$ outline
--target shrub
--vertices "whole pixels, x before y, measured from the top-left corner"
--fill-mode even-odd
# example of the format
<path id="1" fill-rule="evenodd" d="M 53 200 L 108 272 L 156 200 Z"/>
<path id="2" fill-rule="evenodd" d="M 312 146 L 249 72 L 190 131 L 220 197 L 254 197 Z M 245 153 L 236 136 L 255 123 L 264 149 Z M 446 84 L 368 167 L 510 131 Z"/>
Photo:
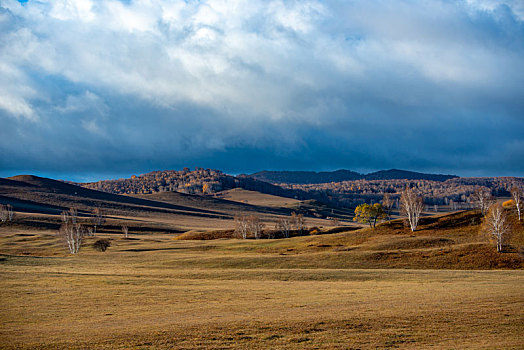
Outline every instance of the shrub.
<path id="1" fill-rule="evenodd" d="M 309 234 L 311 235 L 315 235 L 320 234 L 320 229 L 318 227 L 314 227 L 310 230 Z"/>
<path id="2" fill-rule="evenodd" d="M 522 247 L 519 247 L 518 251 L 518 255 L 522 258 L 524 259 L 524 246 L 520 246 Z"/>
<path id="3" fill-rule="evenodd" d="M 111 246 L 111 241 L 110 243 L 109 239 L 98 239 L 97 241 L 93 243 L 93 248 L 102 252 L 104 252 L 108 249 L 107 248 Z"/>
<path id="4" fill-rule="evenodd" d="M 515 201 L 513 199 L 509 199 L 511 200 L 508 200 L 504 202 L 503 202 L 502 206 L 503 204 L 503 207 L 508 207 L 515 206 Z"/>

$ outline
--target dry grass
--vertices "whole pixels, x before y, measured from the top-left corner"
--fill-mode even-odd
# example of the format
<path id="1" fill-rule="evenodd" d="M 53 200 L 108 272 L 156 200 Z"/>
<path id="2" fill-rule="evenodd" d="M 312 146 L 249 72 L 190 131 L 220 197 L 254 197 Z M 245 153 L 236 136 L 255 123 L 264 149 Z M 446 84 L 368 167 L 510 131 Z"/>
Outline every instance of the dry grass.
<path id="1" fill-rule="evenodd" d="M 200 231 L 192 230 L 184 233 L 175 237 L 174 239 L 179 240 L 211 240 L 225 238 L 233 238 L 235 234 L 234 230 L 222 230 Z"/>
<path id="2" fill-rule="evenodd" d="M 205 245 L 201 242 L 174 242 L 171 250 L 161 248 L 159 242 L 116 240 L 107 253 L 96 253 L 87 247 L 79 256 L 42 258 L 3 256 L 1 273 L 2 292 L 0 346 L 4 348 L 249 348 L 377 348 L 398 347 L 418 348 L 431 346 L 483 348 L 487 347 L 518 348 L 524 340 L 521 331 L 524 324 L 521 314 L 523 304 L 522 271 L 471 271 L 324 269 L 278 269 L 226 264 L 234 254 L 238 258 L 257 259 L 261 254 L 225 252 L 226 242 L 223 247 Z M 208 259 L 215 260 L 213 267 L 203 267 L 197 262 Z"/>
<path id="3" fill-rule="evenodd" d="M 274 240 L 173 240 L 174 235 L 144 233 L 134 233 L 131 240 L 108 232 L 88 239 L 78 255 L 68 256 L 52 231 L 7 226 L 0 229 L 0 287 L 2 298 L 0 305 L 0 348 L 41 348 L 45 349 L 78 348 L 122 349 L 133 348 L 182 349 L 205 348 L 302 349 L 325 348 L 490 348 L 521 349 L 524 342 L 524 287 L 523 259 L 514 252 L 499 254 L 480 234 L 475 213 L 461 213 L 450 216 L 426 219 L 418 232 L 411 233 L 398 221 L 378 226 L 375 230 L 365 229 L 349 232 Z M 111 239 L 111 246 L 104 254 L 91 246 L 99 238 Z M 519 246 L 523 226 L 516 226 L 512 244 Z"/>
<path id="4" fill-rule="evenodd" d="M 286 198 L 262 193 L 254 191 L 251 191 L 239 188 L 235 188 L 237 189 L 228 190 L 217 193 L 217 197 L 231 201 L 254 205 L 260 206 L 279 207 L 295 207 L 301 202 L 290 198 Z"/>

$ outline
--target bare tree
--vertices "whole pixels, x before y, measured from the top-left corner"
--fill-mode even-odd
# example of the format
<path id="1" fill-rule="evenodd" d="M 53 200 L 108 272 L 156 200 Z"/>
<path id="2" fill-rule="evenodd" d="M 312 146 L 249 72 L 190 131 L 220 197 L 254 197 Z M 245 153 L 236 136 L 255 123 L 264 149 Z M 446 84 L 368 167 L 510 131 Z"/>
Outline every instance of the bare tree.
<path id="1" fill-rule="evenodd" d="M 4 205 L 0 205 L 0 221 L 2 222 L 6 222 L 8 219 L 8 214 L 7 207 Z"/>
<path id="2" fill-rule="evenodd" d="M 13 221 L 14 215 L 13 206 L 9 204 L 6 206 L 7 210 L 8 221 Z"/>
<path id="3" fill-rule="evenodd" d="M 82 244 L 83 237 L 86 235 L 85 227 L 77 223 L 68 222 L 63 224 L 62 224 L 59 230 L 58 234 L 67 248 L 71 254 L 76 254 L 79 250 Z"/>
<path id="4" fill-rule="evenodd" d="M 395 202 L 394 201 L 391 197 L 389 193 L 384 193 L 384 198 L 383 196 L 382 203 L 383 209 L 385 213 L 387 216 L 388 220 L 391 220 L 391 211 Z"/>
<path id="5" fill-rule="evenodd" d="M 235 233 L 244 239 L 247 239 L 248 227 L 249 229 L 247 217 L 243 215 L 238 215 L 234 217 L 235 223 Z"/>
<path id="6" fill-rule="evenodd" d="M 278 232 L 279 230 L 285 238 L 289 238 L 289 235 L 291 227 L 291 221 L 287 218 L 281 218 L 277 220 L 275 228 Z"/>
<path id="7" fill-rule="evenodd" d="M 253 216 L 249 216 L 247 221 L 248 223 L 248 229 L 251 234 L 256 238 L 254 239 L 259 239 L 265 226 L 265 224 L 261 221 L 259 217 L 252 215 Z"/>
<path id="8" fill-rule="evenodd" d="M 523 194 L 522 189 L 519 187 L 515 186 L 511 189 L 511 193 L 513 200 L 514 200 L 518 215 L 518 220 L 521 221 L 521 210 Z"/>
<path id="9" fill-rule="evenodd" d="M 497 251 L 500 252 L 502 251 L 502 245 L 505 237 L 509 234 L 510 230 L 506 215 L 503 208 L 502 204 L 498 203 L 491 205 L 485 217 L 484 228 L 485 232 L 494 237 L 496 241 Z"/>
<path id="10" fill-rule="evenodd" d="M 122 225 L 121 229 L 123 234 L 125 238 L 128 238 L 128 230 L 129 232 L 128 226 L 124 225 Z"/>
<path id="11" fill-rule="evenodd" d="M 97 207 L 93 211 L 92 221 L 94 228 L 93 232 L 93 236 L 96 235 L 97 229 L 97 227 L 102 225 L 105 223 L 105 219 L 101 209 Z"/>
<path id="12" fill-rule="evenodd" d="M 401 194 L 400 201 L 400 205 L 401 213 L 406 216 L 412 232 L 416 231 L 421 214 L 424 208 L 424 203 L 423 198 L 416 193 L 410 188 L 406 187 L 406 188 Z"/>
<path id="13" fill-rule="evenodd" d="M 9 204 L 5 205 L 0 205 L 0 221 L 3 222 L 12 221 L 14 217 L 14 214 L 13 207 Z"/>
<path id="14" fill-rule="evenodd" d="M 305 220 L 303 214 L 297 214 L 294 212 L 292 212 L 291 221 L 293 227 L 302 234 L 305 228 L 306 228 L 305 224 Z"/>
<path id="15" fill-rule="evenodd" d="M 62 221 L 65 223 L 71 223 L 75 224 L 77 223 L 77 219 L 78 211 L 76 208 L 70 208 L 69 210 L 61 212 Z"/>
<path id="16" fill-rule="evenodd" d="M 480 187 L 475 190 L 475 192 L 471 195 L 473 203 L 475 204 L 477 208 L 481 210 L 482 215 L 486 214 L 489 208 L 493 203 L 493 197 L 491 193 L 487 188 Z"/>

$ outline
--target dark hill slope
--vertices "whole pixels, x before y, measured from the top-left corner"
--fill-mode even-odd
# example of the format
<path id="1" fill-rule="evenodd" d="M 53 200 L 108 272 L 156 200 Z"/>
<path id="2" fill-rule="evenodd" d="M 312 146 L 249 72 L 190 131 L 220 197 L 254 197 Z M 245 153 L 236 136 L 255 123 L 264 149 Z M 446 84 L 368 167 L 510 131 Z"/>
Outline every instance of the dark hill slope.
<path id="1" fill-rule="evenodd" d="M 459 177 L 454 175 L 430 174 L 402 170 L 394 169 L 384 170 L 371 173 L 364 175 L 364 179 L 369 180 L 393 180 L 397 179 L 416 180 L 444 181 Z"/>
<path id="2" fill-rule="evenodd" d="M 357 180 L 362 178 L 362 175 L 356 172 L 345 170 L 339 170 L 331 172 L 296 171 L 261 171 L 248 176 L 257 180 L 272 183 L 306 184 L 337 182 Z"/>
<path id="3" fill-rule="evenodd" d="M 362 174 L 348 170 L 339 170 L 331 172 L 294 171 L 261 171 L 248 176 L 252 178 L 261 181 L 278 184 L 313 184 L 348 181 L 361 180 L 391 180 L 398 179 L 444 181 L 458 177 L 454 175 L 429 174 L 402 170 L 395 169 L 379 171 L 367 174 Z"/>
<path id="4" fill-rule="evenodd" d="M 230 212 L 235 208 L 239 211 L 245 210 L 248 206 L 233 202 L 185 194 L 173 193 L 169 202 L 114 194 L 89 189 L 55 180 L 28 175 L 23 175 L 5 179 L 0 178 L 0 203 L 13 205 L 16 211 L 52 214 L 58 214 L 63 210 L 73 207 L 78 208 L 80 215 L 90 213 L 93 208 L 100 207 L 109 215 L 135 215 L 148 216 L 163 215 L 167 213 L 196 216 L 211 217 L 224 217 L 224 212 Z"/>

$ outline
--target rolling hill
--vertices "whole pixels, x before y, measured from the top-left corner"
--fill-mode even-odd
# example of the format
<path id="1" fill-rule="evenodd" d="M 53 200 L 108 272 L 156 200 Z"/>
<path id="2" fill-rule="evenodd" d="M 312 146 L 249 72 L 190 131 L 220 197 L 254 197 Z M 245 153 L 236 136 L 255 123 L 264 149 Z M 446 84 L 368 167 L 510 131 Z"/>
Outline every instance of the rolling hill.
<path id="1" fill-rule="evenodd" d="M 277 184 L 314 184 L 349 181 L 360 180 L 393 180 L 397 179 L 414 180 L 420 180 L 443 181 L 457 177 L 459 176 L 451 175 L 429 174 L 403 170 L 393 169 L 374 172 L 367 174 L 362 174 L 348 170 L 340 170 L 329 172 L 297 171 L 261 171 L 248 176 L 252 178 L 261 181 Z"/>
<path id="2" fill-rule="evenodd" d="M 58 229 L 60 222 L 60 213 L 71 208 L 77 208 L 80 220 L 89 221 L 95 208 L 100 208 L 109 220 L 102 230 L 118 232 L 120 225 L 125 223 L 136 232 L 159 232 L 164 231 L 168 233 L 184 232 L 193 229 L 234 228 L 233 217 L 238 214 L 257 215 L 267 222 L 274 222 L 278 216 L 289 216 L 294 209 L 261 203 L 248 204 L 216 197 L 175 192 L 162 192 L 143 194 L 122 195 L 99 191 L 56 180 L 29 175 L 22 175 L 9 178 L 0 178 L 0 204 L 11 204 L 19 215 L 18 226 L 41 227 L 51 229 Z M 301 211 L 304 215 L 313 218 L 317 224 L 321 224 L 315 210 L 315 205 Z M 274 203 L 288 201 L 299 202 L 276 196 L 272 196 Z M 269 196 L 251 191 L 252 197 Z"/>

